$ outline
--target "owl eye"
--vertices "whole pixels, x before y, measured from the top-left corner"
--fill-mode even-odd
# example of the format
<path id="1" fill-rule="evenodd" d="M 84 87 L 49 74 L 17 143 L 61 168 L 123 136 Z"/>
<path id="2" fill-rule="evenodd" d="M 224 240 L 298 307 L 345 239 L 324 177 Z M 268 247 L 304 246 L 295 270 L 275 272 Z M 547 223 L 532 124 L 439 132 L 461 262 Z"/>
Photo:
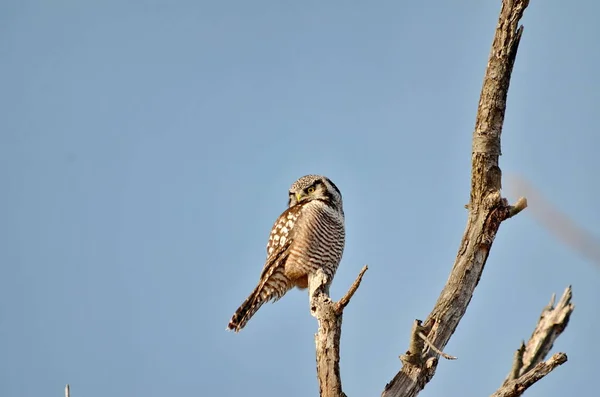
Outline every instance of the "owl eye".
<path id="1" fill-rule="evenodd" d="M 312 186 L 308 188 L 307 191 L 310 195 L 311 194 L 315 192 L 315 188 L 316 187 Z"/>

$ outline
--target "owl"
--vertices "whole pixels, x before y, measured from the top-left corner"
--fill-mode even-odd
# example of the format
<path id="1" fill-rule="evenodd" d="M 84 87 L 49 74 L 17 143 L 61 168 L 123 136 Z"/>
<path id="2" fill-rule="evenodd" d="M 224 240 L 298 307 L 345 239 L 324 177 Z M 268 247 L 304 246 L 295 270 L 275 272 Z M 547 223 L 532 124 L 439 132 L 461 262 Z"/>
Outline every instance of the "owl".
<path id="1" fill-rule="evenodd" d="M 289 191 L 288 207 L 278 218 L 272 228 L 267 246 L 267 257 L 258 284 L 253 291 L 233 315 L 227 328 L 239 332 L 264 303 L 271 300 L 276 301 L 292 288 L 304 289 L 308 287 L 309 276 L 320 269 L 326 274 L 329 284 L 332 281 L 341 259 L 345 242 L 345 226 L 341 192 L 328 177 L 317 175 L 306 175 L 294 182 Z"/>

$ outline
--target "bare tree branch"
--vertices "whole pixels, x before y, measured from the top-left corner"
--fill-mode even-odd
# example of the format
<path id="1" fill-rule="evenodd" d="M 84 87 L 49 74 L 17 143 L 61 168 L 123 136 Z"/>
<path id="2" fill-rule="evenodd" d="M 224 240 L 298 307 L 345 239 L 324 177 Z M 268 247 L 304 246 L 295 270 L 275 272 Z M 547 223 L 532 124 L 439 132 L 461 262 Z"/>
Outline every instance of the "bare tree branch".
<path id="1" fill-rule="evenodd" d="M 526 207 L 526 199 L 520 199 L 515 206 L 510 206 L 500 193 L 501 185 L 501 171 L 498 165 L 498 160 L 501 153 L 500 140 L 506 107 L 506 101 L 511 75 L 523 29 L 518 24 L 528 4 L 528 0 L 503 0 L 498 23 L 490 54 L 479 102 L 472 145 L 472 172 L 468 222 L 451 274 L 434 307 L 423 326 L 431 343 L 439 349 L 443 350 L 465 313 L 481 276 L 494 239 L 501 223 Z M 381 396 L 388 397 L 409 397 L 416 396 L 430 380 L 434 374 L 438 363 L 436 352 L 413 351 L 409 349 L 400 371 L 386 386 Z"/>
<path id="2" fill-rule="evenodd" d="M 537 324 L 527 344 L 523 343 L 516 353 L 511 372 L 505 381 L 503 386 L 527 373 L 546 358 L 556 340 L 565 329 L 568 324 L 571 315 L 575 307 L 571 302 L 572 294 L 572 290 L 569 285 L 565 290 L 558 303 L 554 307 L 555 301 L 554 293 L 549 304 L 543 309 Z"/>
<path id="3" fill-rule="evenodd" d="M 336 305 L 336 312 L 341 313 L 348 304 L 350 300 L 360 285 L 363 277 L 368 268 L 366 264 L 361 270 L 358 275 L 356 279 L 347 292 L 339 301 Z"/>
<path id="4" fill-rule="evenodd" d="M 65 397 L 70 397 L 70 387 L 68 383 L 65 388 Z"/>
<path id="5" fill-rule="evenodd" d="M 567 361 L 567 355 L 564 353 L 555 353 L 550 359 L 545 362 L 540 362 L 530 370 L 516 379 L 507 382 L 498 390 L 490 397 L 517 397 L 522 395 L 526 389 L 548 374 L 557 367 Z"/>
<path id="6" fill-rule="evenodd" d="M 319 269 L 316 274 L 309 276 L 309 291 L 311 314 L 318 319 L 318 331 L 315 335 L 317 370 L 321 397 L 345 397 L 342 388 L 339 365 L 340 353 L 340 342 L 343 311 L 360 285 L 363 276 L 369 267 L 364 266 L 346 294 L 337 302 L 331 301 L 328 290 L 329 280 L 323 271 Z"/>
<path id="7" fill-rule="evenodd" d="M 567 361 L 567 356 L 563 353 L 558 353 L 545 363 L 543 361 L 553 346 L 554 342 L 567 326 L 575 305 L 571 304 L 572 293 L 570 285 L 565 291 L 555 307 L 555 294 L 553 294 L 549 304 L 543 310 L 536 326 L 526 345 L 523 341 L 515 354 L 511 370 L 503 384 L 492 396 L 520 396 L 529 387 L 549 373 L 556 367 Z"/>

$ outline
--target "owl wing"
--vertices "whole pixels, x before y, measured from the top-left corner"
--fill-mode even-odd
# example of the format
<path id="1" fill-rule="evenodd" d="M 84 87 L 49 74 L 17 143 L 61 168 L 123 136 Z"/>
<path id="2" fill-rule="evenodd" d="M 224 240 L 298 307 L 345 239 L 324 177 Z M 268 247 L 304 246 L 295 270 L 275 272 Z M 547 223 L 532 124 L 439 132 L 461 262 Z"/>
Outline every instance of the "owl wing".
<path id="1" fill-rule="evenodd" d="M 260 290 L 268 283 L 273 284 L 273 290 L 279 292 L 274 294 L 274 300 L 278 299 L 290 288 L 287 286 L 288 281 L 283 273 L 284 265 L 290 254 L 290 248 L 293 242 L 295 233 L 294 228 L 296 221 L 300 215 L 304 204 L 299 204 L 285 210 L 277 219 L 272 228 L 267 246 L 267 258 L 260 277 L 259 286 Z"/>
<path id="2" fill-rule="evenodd" d="M 266 270 L 270 257 L 285 248 L 289 247 L 289 242 L 294 238 L 294 227 L 306 203 L 302 203 L 288 208 L 279 216 L 273 225 L 271 230 L 267 247 L 267 261 L 264 267 Z"/>
<path id="3" fill-rule="evenodd" d="M 292 240 L 286 238 L 282 244 L 274 244 L 271 238 L 268 245 L 269 254 L 260 277 L 259 283 L 234 314 L 228 325 L 228 328 L 237 332 L 242 329 L 249 320 L 265 302 L 272 299 L 276 301 L 282 297 L 290 288 L 289 282 L 283 272 L 285 262 L 289 256 L 289 252 Z M 273 230 L 275 230 L 276 222 Z"/>

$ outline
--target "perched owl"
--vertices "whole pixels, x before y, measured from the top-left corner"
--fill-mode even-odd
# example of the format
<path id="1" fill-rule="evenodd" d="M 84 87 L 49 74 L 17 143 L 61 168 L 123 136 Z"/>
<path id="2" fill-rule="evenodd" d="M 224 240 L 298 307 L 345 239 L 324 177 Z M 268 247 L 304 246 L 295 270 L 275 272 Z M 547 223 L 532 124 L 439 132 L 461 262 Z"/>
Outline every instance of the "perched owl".
<path id="1" fill-rule="evenodd" d="M 288 207 L 279 217 L 272 228 L 267 246 L 267 258 L 257 286 L 235 313 L 228 324 L 228 328 L 236 332 L 240 331 L 263 304 L 270 300 L 278 300 L 288 291 L 294 287 L 304 289 L 308 287 L 309 275 L 322 268 L 331 283 L 341 259 L 345 242 L 344 216 L 341 193 L 334 183 L 326 177 L 317 175 L 307 175 L 294 182 L 289 191 Z"/>

